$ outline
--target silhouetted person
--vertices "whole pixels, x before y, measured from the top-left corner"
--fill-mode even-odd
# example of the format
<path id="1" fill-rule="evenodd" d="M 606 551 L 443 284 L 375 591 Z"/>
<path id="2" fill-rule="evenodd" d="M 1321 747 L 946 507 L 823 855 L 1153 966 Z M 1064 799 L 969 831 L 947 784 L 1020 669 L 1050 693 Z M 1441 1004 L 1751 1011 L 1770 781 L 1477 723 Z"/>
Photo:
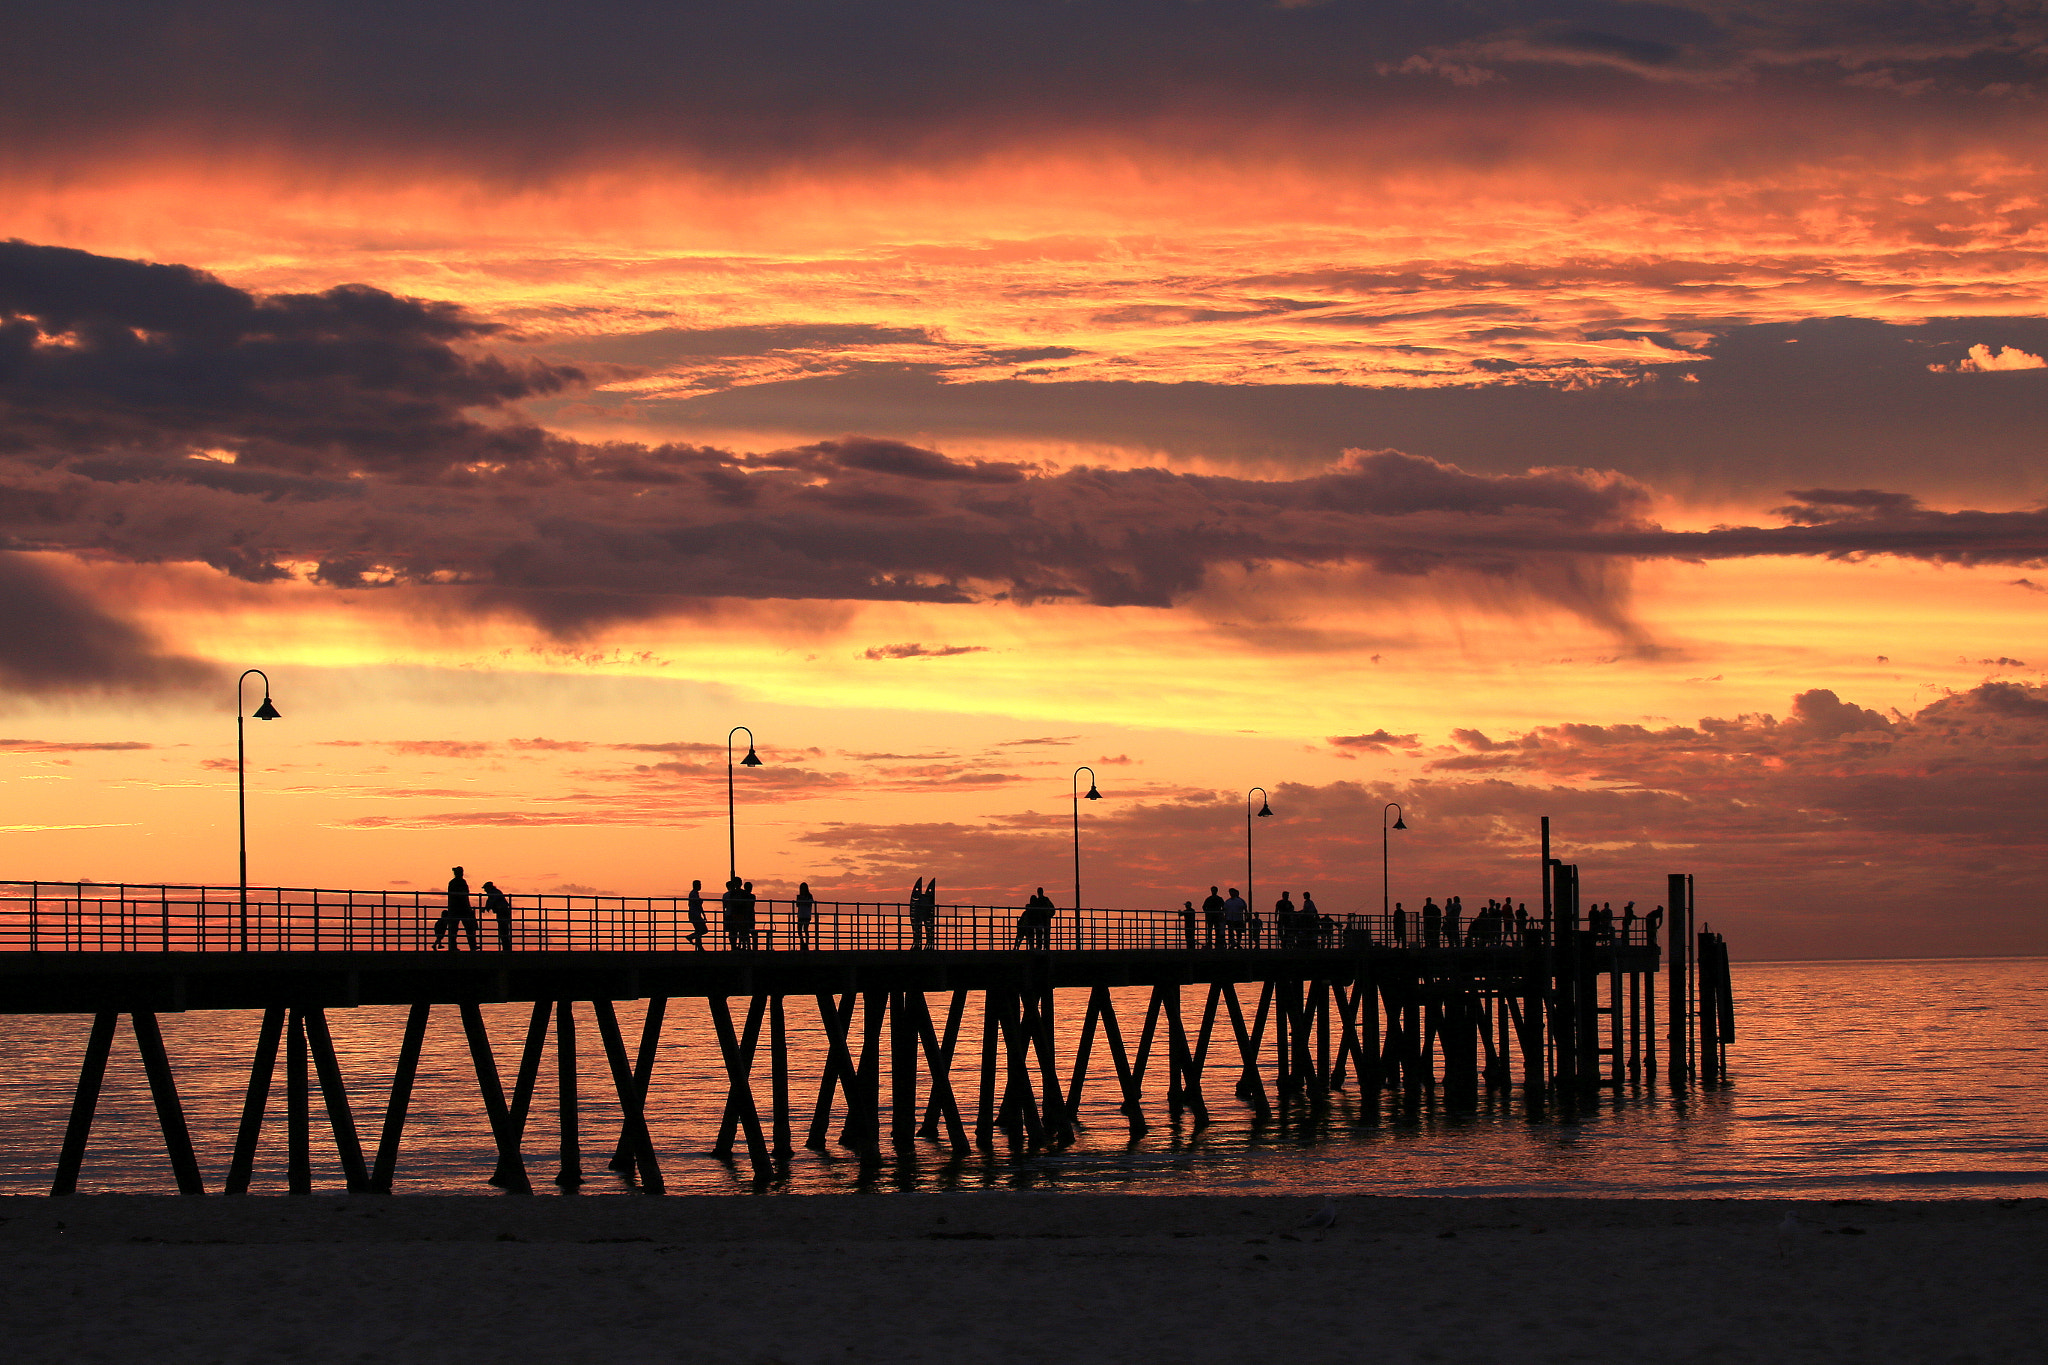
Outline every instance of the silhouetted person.
<path id="1" fill-rule="evenodd" d="M 721 895 L 722 924 L 730 950 L 737 951 L 746 947 L 751 928 L 744 920 L 742 882 L 736 875 L 729 878 Z"/>
<path id="2" fill-rule="evenodd" d="M 704 903 L 701 880 L 693 880 L 692 887 L 687 900 L 687 916 L 692 929 L 686 938 L 696 950 L 702 951 L 702 940 L 708 926 L 704 912 Z"/>
<path id="3" fill-rule="evenodd" d="M 1181 914 L 1184 934 L 1184 946 L 1191 950 L 1198 946 L 1198 914 L 1191 900 L 1185 900 Z"/>
<path id="4" fill-rule="evenodd" d="M 1016 923 L 1016 936 L 1014 946 L 1021 948 L 1035 948 L 1038 941 L 1038 927 L 1042 912 L 1052 904 L 1041 886 L 1029 897 Z"/>
<path id="5" fill-rule="evenodd" d="M 1041 951 L 1050 950 L 1053 924 L 1057 911 L 1055 900 L 1041 890 L 1039 896 L 1039 903 L 1034 920 L 1033 946 Z"/>
<path id="6" fill-rule="evenodd" d="M 815 909 L 815 901 L 807 882 L 801 882 L 795 901 L 795 927 L 797 946 L 801 951 L 813 948 L 813 921 Z"/>
<path id="7" fill-rule="evenodd" d="M 1249 907 L 1237 889 L 1233 886 L 1223 904 L 1222 912 L 1226 933 L 1232 947 L 1242 947 L 1249 928 Z"/>
<path id="8" fill-rule="evenodd" d="M 1588 914 L 1588 926 L 1596 943 L 1601 944 L 1611 944 L 1613 939 L 1613 914 L 1610 902 L 1603 905 L 1593 905 Z"/>
<path id="9" fill-rule="evenodd" d="M 482 884 L 485 895 L 485 908 L 494 916 L 500 951 L 512 951 L 511 919 L 512 906 L 505 894 L 492 881 L 486 881 Z"/>
<path id="10" fill-rule="evenodd" d="M 1632 900 L 1625 904 L 1622 920 L 1621 931 L 1621 941 L 1625 946 L 1633 939 L 1634 930 L 1639 918 L 1635 910 L 1635 904 Z"/>
<path id="11" fill-rule="evenodd" d="M 914 890 L 910 908 L 910 915 L 914 949 L 928 949 L 937 947 L 935 943 L 937 882 L 935 876 L 919 891 Z"/>
<path id="12" fill-rule="evenodd" d="M 1646 940 L 1651 946 L 1656 946 L 1665 911 L 1664 907 L 1660 905 L 1644 918 L 1644 928 Z"/>
<path id="13" fill-rule="evenodd" d="M 1296 908 L 1289 893 L 1284 891 L 1273 906 L 1273 916 L 1277 939 L 1281 947 L 1301 947 Z"/>
<path id="14" fill-rule="evenodd" d="M 1305 932 L 1317 946 L 1331 946 L 1335 937 L 1336 921 L 1332 918 L 1321 914 L 1309 891 L 1304 890 L 1299 913 Z"/>
<path id="15" fill-rule="evenodd" d="M 1223 941 L 1225 930 L 1223 913 L 1224 900 L 1218 893 L 1218 888 L 1213 885 L 1202 904 L 1202 915 L 1206 929 L 1208 946 L 1213 949 L 1219 947 Z"/>
<path id="16" fill-rule="evenodd" d="M 1436 948 L 1441 943 L 1442 910 L 1431 897 L 1426 896 L 1424 906 L 1421 911 L 1424 947 Z"/>
<path id="17" fill-rule="evenodd" d="M 1408 939 L 1408 915 L 1401 903 L 1396 901 L 1392 916 L 1392 928 L 1394 943 L 1398 946 L 1406 946 Z"/>
<path id="18" fill-rule="evenodd" d="M 470 951 L 479 951 L 477 925 L 471 900 L 470 888 L 464 876 L 464 869 L 458 865 L 452 869 L 453 875 L 447 885 L 447 904 L 446 917 L 449 922 L 446 935 L 450 951 L 460 950 L 456 936 L 458 929 L 465 933 Z M 440 937 L 437 925 L 437 945 Z"/>
<path id="19" fill-rule="evenodd" d="M 751 881 L 746 881 L 742 885 L 739 893 L 743 919 L 745 946 L 751 950 L 760 947 L 757 940 L 758 926 L 756 911 L 758 902 Z"/>
<path id="20" fill-rule="evenodd" d="M 1447 900 L 1444 910 L 1444 927 L 1448 946 L 1457 947 L 1461 944 L 1463 911 L 1461 897 L 1451 896 Z"/>
<path id="21" fill-rule="evenodd" d="M 1526 936 L 1528 930 L 1529 918 L 1526 903 L 1520 903 L 1514 915 L 1514 921 L 1519 935 Z"/>

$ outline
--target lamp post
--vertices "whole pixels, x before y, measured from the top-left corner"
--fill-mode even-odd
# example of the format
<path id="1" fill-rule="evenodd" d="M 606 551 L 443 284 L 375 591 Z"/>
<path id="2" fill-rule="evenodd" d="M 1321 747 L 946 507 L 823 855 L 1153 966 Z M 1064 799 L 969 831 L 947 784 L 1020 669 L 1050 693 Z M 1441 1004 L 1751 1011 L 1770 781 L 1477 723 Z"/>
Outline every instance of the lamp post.
<path id="1" fill-rule="evenodd" d="M 1382 823 L 1383 916 L 1391 916 L 1390 883 L 1388 867 L 1388 830 L 1407 830 L 1399 803 L 1389 802 L 1382 808 Z M 1390 810 L 1395 812 L 1396 818 L 1392 825 L 1388 826 L 1385 821 L 1385 814 Z"/>
<path id="2" fill-rule="evenodd" d="M 1090 776 L 1090 786 L 1084 798 L 1093 801 L 1102 799 L 1096 784 L 1096 777 L 1091 767 L 1084 765 L 1074 770 L 1071 785 L 1073 813 L 1074 906 L 1076 913 L 1076 926 L 1077 944 L 1080 931 L 1079 912 L 1082 908 L 1080 871 L 1078 809 L 1081 796 L 1078 787 L 1078 775 L 1085 770 Z"/>
<path id="3" fill-rule="evenodd" d="M 1264 818 L 1272 815 L 1264 787 L 1255 787 L 1246 793 L 1246 858 L 1247 866 L 1245 894 L 1249 913 L 1256 913 L 1256 900 L 1253 887 L 1253 849 L 1252 822 L 1255 817 L 1251 809 L 1250 798 L 1252 791 L 1260 795 L 1260 808 L 1256 813 L 1256 818 Z"/>
<path id="4" fill-rule="evenodd" d="M 236 704 L 237 718 L 238 864 L 239 901 L 238 932 L 239 951 L 247 951 L 249 946 L 247 888 L 246 776 L 243 705 L 246 679 L 253 675 L 262 678 L 264 694 L 260 704 L 253 714 L 257 719 L 266 721 L 281 718 L 270 697 L 267 675 L 257 669 L 249 669 L 238 678 Z"/>
<path id="5" fill-rule="evenodd" d="M 728 823 L 729 845 L 729 882 L 737 879 L 736 862 L 736 822 L 733 771 L 733 736 L 742 731 L 749 734 L 749 744 L 745 757 L 738 762 L 740 766 L 757 767 L 763 765 L 755 751 L 755 739 L 749 727 L 736 725 L 728 734 Z"/>

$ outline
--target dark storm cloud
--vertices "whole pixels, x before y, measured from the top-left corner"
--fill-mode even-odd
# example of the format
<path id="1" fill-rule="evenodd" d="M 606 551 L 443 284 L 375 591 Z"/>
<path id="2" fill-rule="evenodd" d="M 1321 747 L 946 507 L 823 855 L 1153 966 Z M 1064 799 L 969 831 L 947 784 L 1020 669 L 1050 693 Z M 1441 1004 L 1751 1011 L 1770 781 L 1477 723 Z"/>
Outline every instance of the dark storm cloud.
<path id="1" fill-rule="evenodd" d="M 2040 39 L 2026 13 L 1990 6 L 1865 4 L 1785 5 L 1558 3 L 1274 5 L 1264 0 L 1108 0 L 1084 5 L 1028 0 L 794 0 L 667 6 L 612 0 L 584 4 L 306 0 L 206 3 L 27 0 L 0 13 L 0 138 L 17 159 L 106 152 L 136 129 L 159 141 L 467 162 L 512 177 L 598 155 L 659 152 L 733 166 L 829 156 L 935 157 L 1069 132 L 1171 137 L 1176 123 L 1265 138 L 1282 128 L 1328 130 L 1425 107 L 1488 118 L 1558 98 L 1633 100 L 1636 89 L 1770 84 L 1905 110 L 1895 91 L 1910 90 L 1921 132 L 1931 132 L 1941 100 L 2025 88 L 2038 81 Z M 1480 146 L 1464 135 L 1441 140 L 1430 154 L 1491 159 L 1542 134 L 1507 123 Z M 1846 118 L 1824 131 L 1835 140 L 1883 134 Z"/>
<path id="2" fill-rule="evenodd" d="M 93 690 L 147 692 L 185 689 L 216 680 L 216 669 L 165 651 L 143 631 L 111 615 L 30 556 L 0 552 L 0 688 L 27 693 L 73 693 Z M 130 745 L 97 745 L 85 747 L 147 747 Z"/>
<path id="3" fill-rule="evenodd" d="M 452 305 L 405 299 L 362 285 L 344 285 L 318 294 L 257 297 L 191 268 L 103 257 L 80 251 L 10 240 L 0 245 L 0 450 L 34 459 L 91 452 L 127 457 L 98 466 L 109 479 L 145 476 L 133 457 L 183 454 L 197 447 L 227 449 L 256 470 L 200 470 L 188 462 L 164 466 L 148 477 L 178 478 L 238 492 L 305 494 L 309 485 L 276 480 L 263 470 L 322 471 L 337 467 L 426 474 L 463 462 L 521 462 L 546 452 L 548 437 L 530 427 L 484 425 L 469 414 L 553 391 L 582 377 L 575 370 L 510 362 L 464 349 L 499 330 Z"/>
<path id="4" fill-rule="evenodd" d="M 457 308 L 348 287 L 316 296 L 253 297 L 195 272 L 18 245 L 0 251 L 1 406 L 12 448 L 0 449 L 0 533 L 13 548 L 79 552 L 137 561 L 201 561 L 256 583 L 296 576 L 348 590 L 388 585 L 466 590 L 570 637 L 607 622 L 711 610 L 713 599 L 1068 602 L 1166 607 L 1211 595 L 1224 616 L 1272 570 L 1347 571 L 1384 580 L 1438 577 L 1488 587 L 1483 596 L 1559 607 L 1643 645 L 1627 614 L 1627 565 L 1641 559 L 1893 555 L 1945 563 L 2032 566 L 2048 560 L 2048 511 L 1940 512 L 1883 487 L 1803 488 L 1782 515 L 1793 524 L 1670 531 L 1648 521 L 1649 491 L 1623 475 L 1573 467 L 1483 473 L 1396 449 L 1362 453 L 1294 479 L 1247 479 L 1146 468 L 1061 470 L 959 458 L 908 442 L 849 436 L 758 454 L 706 447 L 579 443 L 527 426 L 485 426 L 470 414 L 569 382 L 570 372 L 516 369 L 470 347 L 488 331 Z M 1888 383 L 1924 382 L 2039 398 L 2048 373 L 1933 374 L 1927 359 L 1953 340 L 1915 338 L 1914 362 L 1878 365 Z M 1768 374 L 1836 364 L 1793 342 L 1828 331 L 1793 329 L 1733 346 Z M 103 655 L 161 669 L 139 642 L 118 650 L 102 625 Z M 1370 596 L 1371 585 L 1338 575 L 1333 590 Z"/>
<path id="5" fill-rule="evenodd" d="M 878 370 L 749 386 L 678 402 L 645 404 L 669 426 L 827 433 L 912 431 L 959 439 L 1017 438 L 1117 445 L 1215 461 L 1258 460 L 1304 468 L 1324 465 L 1346 448 L 1394 448 L 1484 472 L 1520 471 L 1539 464 L 1616 469 L 1667 491 L 1710 497 L 1771 497 L 1792 486 L 1827 481 L 1850 486 L 1877 478 L 1940 498 L 2012 498 L 2036 490 L 2040 432 L 2048 423 L 2048 370 L 1956 374 L 1929 368 L 1959 363 L 1973 345 L 1990 345 L 2048 356 L 2048 319 L 2008 317 L 1934 319 L 1914 326 L 1834 317 L 1789 324 L 1696 323 L 1710 337 L 1693 356 L 1678 354 L 1640 382 L 1561 386 L 1521 383 L 1408 388 L 1305 384 L 965 381 L 930 372 Z"/>

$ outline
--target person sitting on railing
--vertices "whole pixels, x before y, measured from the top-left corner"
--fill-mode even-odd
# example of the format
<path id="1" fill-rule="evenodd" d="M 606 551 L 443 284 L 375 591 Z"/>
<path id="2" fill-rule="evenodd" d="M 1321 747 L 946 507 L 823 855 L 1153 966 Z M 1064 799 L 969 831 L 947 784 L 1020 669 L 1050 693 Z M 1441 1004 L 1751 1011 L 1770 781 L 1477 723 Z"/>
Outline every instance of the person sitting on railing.
<path id="1" fill-rule="evenodd" d="M 815 899 L 806 882 L 801 882 L 794 902 L 796 946 L 800 950 L 810 950 L 813 946 L 813 922 L 815 910 Z"/>
<path id="2" fill-rule="evenodd" d="M 493 882 L 486 880 L 483 884 L 485 896 L 485 907 L 494 916 L 500 951 L 512 951 L 511 918 L 512 906 L 504 892 Z"/>

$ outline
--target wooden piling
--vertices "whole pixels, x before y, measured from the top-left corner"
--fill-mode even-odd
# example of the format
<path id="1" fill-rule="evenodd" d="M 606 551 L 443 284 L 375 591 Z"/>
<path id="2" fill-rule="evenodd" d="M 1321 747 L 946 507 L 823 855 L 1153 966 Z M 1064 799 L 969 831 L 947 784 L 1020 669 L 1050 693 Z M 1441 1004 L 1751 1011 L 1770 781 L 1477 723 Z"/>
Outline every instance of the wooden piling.
<path id="1" fill-rule="evenodd" d="M 1666 960 L 1665 965 L 1669 1002 L 1667 1012 L 1667 1043 L 1665 1065 L 1667 1078 L 1674 1088 L 1682 1088 L 1691 1081 L 1690 1047 L 1687 1033 L 1689 1017 L 1687 984 L 1686 875 L 1673 873 L 1667 876 Z"/>
<path id="2" fill-rule="evenodd" d="M 288 1013 L 286 1050 L 287 1146 L 288 1192 L 293 1195 L 311 1195 L 310 1134 L 307 1048 L 303 1012 L 293 1007 Z"/>
<path id="3" fill-rule="evenodd" d="M 648 1000 L 643 1017 L 641 1033 L 632 1075 L 634 1091 L 643 1109 L 649 1094 L 668 1002 L 666 997 L 653 997 Z M 621 1131 L 608 1167 L 618 1171 L 632 1171 L 637 1160 L 632 1152 L 628 1124 L 622 1121 Z"/>
<path id="4" fill-rule="evenodd" d="M 733 1149 L 733 1129 L 744 1131 L 751 1163 L 757 1176 L 772 1174 L 772 1160 L 762 1130 L 751 1085 L 752 1059 L 758 1038 L 763 1001 L 758 996 L 750 1006 L 747 1018 L 747 1036 L 744 1045 L 733 1027 L 727 996 L 710 996 L 709 1005 L 729 1080 L 725 1116 L 713 1150 L 719 1157 L 729 1157 Z"/>
<path id="5" fill-rule="evenodd" d="M 640 1190 L 649 1194 L 664 1194 L 665 1187 L 645 1120 L 644 1106 L 645 1088 L 638 1080 L 625 1049 L 623 1037 L 612 1000 L 597 997 L 591 1003 L 622 1115 L 624 1138 L 632 1158 L 631 1170 L 637 1173 Z M 782 1133 L 787 1134 L 786 1093 Z"/>
<path id="6" fill-rule="evenodd" d="M 51 1193 L 56 1196 L 74 1193 L 103 1081 L 118 1017 L 117 1013 L 106 1011 L 96 1014 L 90 1031 Z"/>
<path id="7" fill-rule="evenodd" d="M 275 1064 L 285 1021 L 286 1007 L 273 1006 L 265 1009 L 259 1032 L 224 1194 L 245 1194 L 250 1184 L 263 1121 L 273 1080 Z M 415 1012 L 427 1007 L 413 1006 Z"/>
<path id="8" fill-rule="evenodd" d="M 431 1008 L 430 1003 L 420 1002 L 410 1006 L 371 1178 L 373 1192 L 392 1193 L 401 1141 Z M 265 1075 L 264 1085 L 267 1092 L 269 1078 Z M 275 1041 L 273 1036 L 272 1053 L 274 1058 Z M 252 1093 L 256 1083 L 252 1077 Z"/>
<path id="9" fill-rule="evenodd" d="M 578 1081 L 578 1055 L 575 1020 L 571 1000 L 557 1000 L 555 1013 L 558 1099 L 559 1169 L 552 1182 L 563 1189 L 577 1189 L 585 1182 L 581 1164 L 580 1131 L 580 1101 Z"/>
<path id="10" fill-rule="evenodd" d="M 512 1148 L 523 1150 L 523 1140 L 549 1026 L 554 1016 L 554 1003 L 549 1001 L 535 1001 L 532 1006 L 512 1093 L 507 1110 L 506 1122 Z M 505 1187 L 525 1178 L 523 1167 L 516 1174 L 510 1171 L 502 1158 L 488 1183 Z"/>
<path id="11" fill-rule="evenodd" d="M 518 1134 L 513 1131 L 494 1056 L 478 1004 L 464 1001 L 458 1008 L 486 1112 L 498 1151 L 497 1172 L 492 1181 L 514 1193 L 531 1194 L 531 1187 L 520 1150 Z"/>
<path id="12" fill-rule="evenodd" d="M 917 1123 L 919 1118 L 917 1091 L 917 1039 L 907 1000 L 908 992 L 891 992 L 885 998 L 889 1019 L 891 1066 L 891 1143 L 898 1152 L 914 1150 Z"/>
<path id="13" fill-rule="evenodd" d="M 353 1193 L 368 1192 L 370 1183 L 340 1066 L 323 1007 L 310 1007 L 303 1011 L 308 1041 L 347 1189 Z"/>

